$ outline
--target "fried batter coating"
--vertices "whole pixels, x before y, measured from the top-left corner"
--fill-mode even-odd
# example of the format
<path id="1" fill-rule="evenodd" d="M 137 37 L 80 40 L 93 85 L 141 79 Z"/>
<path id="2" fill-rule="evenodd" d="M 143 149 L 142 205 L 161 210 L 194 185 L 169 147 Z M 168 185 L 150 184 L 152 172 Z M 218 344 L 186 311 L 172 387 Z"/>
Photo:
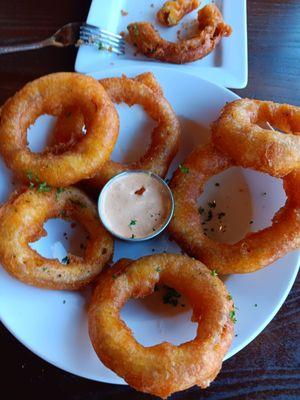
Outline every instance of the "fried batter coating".
<path id="1" fill-rule="evenodd" d="M 198 0 L 175 0 L 173 1 L 169 1 L 165 2 L 162 8 L 158 11 L 157 16 L 158 19 L 161 24 L 167 26 L 173 26 L 178 24 L 183 17 L 187 14 L 191 12 L 199 7 L 200 1 Z"/>
<path id="2" fill-rule="evenodd" d="M 200 59 L 211 53 L 221 40 L 223 36 L 230 36 L 232 31 L 231 27 L 224 22 L 222 15 L 218 8 L 215 4 L 209 4 L 202 8 L 198 13 L 199 32 L 195 36 L 188 39 L 183 39 L 176 42 L 170 42 L 162 38 L 154 28 L 153 25 L 147 22 L 133 23 L 128 26 L 128 29 L 131 42 L 136 45 L 138 50 L 146 56 L 160 61 L 179 64 L 195 61 Z"/>
<path id="3" fill-rule="evenodd" d="M 165 398 L 177 391 L 183 390 L 195 385 L 205 388 L 214 380 L 221 367 L 222 361 L 231 344 L 234 331 L 230 313 L 233 309 L 233 304 L 224 285 L 220 279 L 212 274 L 202 263 L 189 257 L 176 254 L 160 254 L 141 258 L 131 263 L 129 260 L 122 260 L 113 267 L 106 270 L 94 292 L 88 313 L 89 333 L 94 348 L 101 361 L 109 368 L 124 378 L 126 382 L 137 390 Z M 136 341 L 131 331 L 120 317 L 120 311 L 129 298 L 142 298 L 153 293 L 158 282 L 164 283 L 187 296 L 193 309 L 193 321 L 199 324 L 195 339 L 177 346 L 170 343 L 164 342 L 154 346 L 145 347 Z"/>
<path id="4" fill-rule="evenodd" d="M 214 147 L 211 142 L 207 145 L 199 147 L 189 155 L 183 165 L 189 173 L 184 173 L 179 168 L 175 173 L 171 181 L 170 186 L 173 191 L 175 206 L 174 216 L 169 226 L 169 230 L 172 236 L 186 253 L 205 263 L 212 270 L 217 270 L 219 274 L 247 273 L 262 269 L 293 250 L 300 248 L 300 197 L 297 193 L 300 183 L 300 174 L 296 173 L 286 176 L 283 181 L 287 197 L 286 204 L 273 216 L 272 225 L 257 232 L 252 232 L 235 244 L 231 244 L 216 242 L 205 235 L 201 221 L 197 201 L 204 189 L 205 184 L 209 178 L 235 165 L 232 160 Z"/>
<path id="5" fill-rule="evenodd" d="M 221 151 L 225 152 L 234 159 L 236 163 L 246 168 L 252 168 L 260 171 L 265 172 L 277 177 L 282 177 L 300 167 L 300 108 L 292 105 L 275 103 L 270 101 L 263 101 L 248 99 L 240 99 L 226 105 L 223 109 L 219 118 L 212 126 L 212 135 L 214 143 Z M 268 123 L 276 129 L 267 129 Z M 275 130 L 280 129 L 282 132 Z"/>
<path id="6" fill-rule="evenodd" d="M 0 261 L 4 268 L 12 275 L 21 281 L 37 287 L 60 290 L 77 290 L 83 288 L 99 274 L 106 263 L 111 260 L 113 253 L 113 240 L 111 236 L 104 228 L 100 222 L 95 204 L 82 192 L 78 188 L 69 187 L 62 190 L 51 189 L 46 192 L 39 192 L 39 189 L 29 189 L 12 197 L 9 202 L 3 205 L 0 212 Z M 70 254 L 66 257 L 64 264 L 55 259 L 48 259 L 43 257 L 27 244 L 37 240 L 46 233 L 43 228 L 44 222 L 51 218 L 73 219 L 81 223 L 88 233 L 89 237 L 84 256 L 80 257 Z"/>

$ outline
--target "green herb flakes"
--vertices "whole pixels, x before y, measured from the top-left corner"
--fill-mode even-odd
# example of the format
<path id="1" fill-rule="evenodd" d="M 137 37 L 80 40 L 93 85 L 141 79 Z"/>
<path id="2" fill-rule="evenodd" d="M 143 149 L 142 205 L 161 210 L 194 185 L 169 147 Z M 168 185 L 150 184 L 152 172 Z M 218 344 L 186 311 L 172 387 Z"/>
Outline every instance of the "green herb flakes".
<path id="1" fill-rule="evenodd" d="M 57 188 L 56 191 L 56 198 L 57 202 L 59 198 L 61 194 L 62 193 L 66 190 L 63 188 Z"/>
<path id="2" fill-rule="evenodd" d="M 61 263 L 66 265 L 70 264 L 70 258 L 67 256 L 65 256 L 61 261 Z"/>
<path id="3" fill-rule="evenodd" d="M 51 191 L 51 187 L 45 182 L 41 183 L 38 187 L 37 192 L 40 193 L 45 192 L 49 192 Z"/>
<path id="4" fill-rule="evenodd" d="M 183 165 L 184 164 L 179 164 L 179 168 L 182 173 L 187 174 L 189 173 L 189 168 Z"/>

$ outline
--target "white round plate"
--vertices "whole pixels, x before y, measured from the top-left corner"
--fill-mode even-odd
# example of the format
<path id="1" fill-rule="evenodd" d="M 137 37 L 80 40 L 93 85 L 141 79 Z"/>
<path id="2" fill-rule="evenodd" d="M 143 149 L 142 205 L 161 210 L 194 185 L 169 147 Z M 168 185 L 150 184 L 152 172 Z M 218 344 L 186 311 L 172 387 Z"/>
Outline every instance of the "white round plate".
<path id="1" fill-rule="evenodd" d="M 90 290 L 77 293 L 37 289 L 24 284 L 9 276 L 4 269 L 0 268 L 0 316 L 3 323 L 17 339 L 39 356 L 58 367 L 82 377 L 104 382 L 123 384 L 123 380 L 101 364 L 95 354 L 89 339 L 87 328 L 86 310 Z M 274 212 L 286 201 L 281 181 L 256 172 L 239 168 L 233 168 L 211 179 L 199 201 L 206 209 L 208 201 L 216 200 L 216 207 L 208 228 L 219 229 L 217 212 L 225 212 L 222 222 L 221 233 L 214 233 L 218 239 L 234 242 L 250 230 L 256 230 L 270 224 Z M 299 252 L 294 252 L 261 271 L 251 274 L 227 276 L 224 280 L 237 306 L 236 336 L 226 358 L 231 357 L 255 338 L 273 318 L 288 295 L 297 273 L 299 262 Z M 216 117 L 224 104 L 237 98 L 232 92 L 194 76 L 165 68 L 153 66 L 152 70 L 163 88 L 166 96 L 174 108 L 181 122 L 183 137 L 180 152 L 170 170 L 170 174 L 191 149 L 193 141 L 207 142 L 208 138 L 208 126 Z M 190 321 L 191 312 L 185 300 L 180 298 L 179 305 L 175 307 L 163 303 L 161 291 L 142 301 L 130 301 L 122 311 L 122 317 L 131 328 L 138 341 L 147 346 L 166 341 L 178 344 L 193 338 L 196 332 L 195 324 Z M 112 159 L 129 161 L 141 154 L 147 145 L 153 124 L 138 106 L 130 108 L 122 104 L 118 108 L 121 120 L 121 132 Z M 62 258 L 66 253 L 66 249 L 73 250 L 84 237 L 83 233 L 71 227 L 70 223 L 59 220 L 50 220 L 45 224 L 48 236 L 31 245 L 45 256 Z M 162 252 L 180 252 L 179 248 L 164 234 L 153 240 L 136 244 L 116 240 L 114 260 L 124 257 L 136 259 L 143 255 Z M 46 132 L 53 126 L 53 118 L 43 115 L 29 132 L 30 147 L 37 152 L 43 147 L 47 138 Z M 4 202 L 14 187 L 11 173 L 0 160 L 0 201 Z M 122 69 L 113 69 L 93 74 L 96 78 L 126 74 L 131 77 L 143 71 L 142 66 Z"/>

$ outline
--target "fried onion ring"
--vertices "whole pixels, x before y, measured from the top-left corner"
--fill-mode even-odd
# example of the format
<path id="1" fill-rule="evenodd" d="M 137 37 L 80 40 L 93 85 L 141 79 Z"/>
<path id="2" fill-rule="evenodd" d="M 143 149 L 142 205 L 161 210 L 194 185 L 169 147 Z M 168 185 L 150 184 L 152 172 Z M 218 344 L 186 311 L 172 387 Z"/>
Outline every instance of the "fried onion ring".
<path id="1" fill-rule="evenodd" d="M 200 147 L 190 154 L 184 163 L 187 173 L 183 173 L 180 169 L 176 171 L 171 181 L 170 186 L 173 191 L 175 203 L 175 210 L 173 218 L 169 226 L 169 231 L 177 243 L 190 255 L 200 260 L 213 270 L 217 270 L 219 274 L 242 273 L 249 273 L 260 269 L 272 263 L 289 252 L 300 247 L 300 196 L 294 196 L 300 183 L 300 174 L 284 178 L 284 186 L 287 197 L 286 204 L 273 216 L 272 225 L 257 232 L 252 232 L 235 244 L 219 243 L 206 236 L 202 226 L 198 209 L 197 200 L 204 190 L 204 185 L 210 177 L 234 166 L 233 162 L 225 155 L 220 153 L 211 143 L 204 147 Z"/>
<path id="2" fill-rule="evenodd" d="M 216 376 L 221 368 L 222 361 L 233 339 L 233 323 L 230 318 L 230 314 L 233 304 L 223 283 L 216 277 L 200 262 L 185 256 L 173 254 L 162 254 L 158 255 L 147 256 L 131 263 L 127 260 L 122 260 L 103 274 L 94 292 L 88 313 L 89 333 L 94 348 L 101 361 L 109 368 L 124 378 L 129 385 L 140 391 L 148 393 L 164 398 L 175 392 L 197 385 L 203 388 L 207 387 Z M 162 282 L 187 296 L 193 308 L 193 315 L 192 320 L 200 324 L 195 339 L 177 346 L 167 342 L 149 347 L 145 347 L 137 342 L 128 328 L 120 318 L 120 310 L 129 298 L 140 298 L 150 295 L 154 290 L 157 282 Z"/>
<path id="3" fill-rule="evenodd" d="M 124 77 L 104 79 L 100 81 L 113 102 L 118 104 L 124 102 L 130 106 L 137 104 L 141 105 L 144 109 L 158 124 L 152 132 L 152 136 L 151 143 L 145 154 L 136 162 L 129 164 L 123 164 L 112 161 L 107 161 L 103 167 L 98 170 L 96 176 L 86 182 L 94 188 L 98 189 L 114 176 L 119 173 L 129 169 L 140 169 L 149 170 L 163 177 L 167 172 L 170 164 L 178 149 L 179 144 L 180 128 L 179 122 L 172 108 L 168 102 L 163 96 L 162 90 L 152 73 L 144 73 L 133 79 Z M 53 139 L 58 147 L 66 145 L 68 146 L 82 134 L 82 118 L 75 110 L 69 118 L 69 110 L 67 110 L 59 117 Z M 72 117 L 74 121 L 74 125 L 72 127 Z"/>
<path id="4" fill-rule="evenodd" d="M 65 186 L 93 176 L 109 157 L 112 151 L 117 138 L 119 127 L 118 115 L 111 101 L 100 83 L 90 77 L 74 73 L 55 73 L 38 79 L 27 84 L 8 101 L 4 106 L 1 113 L 0 132 L 0 151 L 9 167 L 23 179 L 27 181 L 27 174 L 30 170 L 40 181 L 56 187 Z M 60 115 L 65 108 L 75 104 L 79 107 L 84 117 L 87 133 L 81 140 L 62 154 L 57 155 L 50 152 L 39 154 L 34 153 L 27 147 L 26 132 L 29 126 L 42 114 L 48 114 L 56 116 Z"/>
<path id="5" fill-rule="evenodd" d="M 34 286 L 51 289 L 76 290 L 85 286 L 95 278 L 101 271 L 104 265 L 112 258 L 113 250 L 113 239 L 100 223 L 96 207 L 83 192 L 73 187 L 69 187 L 59 192 L 53 189 L 48 192 L 42 193 L 35 189 L 29 189 L 11 198 L 9 202 L 2 206 L 0 214 L 0 261 L 4 268 L 12 275 L 21 281 Z M 73 218 L 84 226 L 88 233 L 89 237 L 84 257 L 69 254 L 66 259 L 66 266 L 57 260 L 44 258 L 27 244 L 35 241 L 45 234 L 43 224 L 47 219 L 59 217 L 66 219 Z"/>
<path id="6" fill-rule="evenodd" d="M 158 11 L 157 16 L 158 19 L 161 24 L 167 26 L 173 26 L 178 24 L 183 17 L 187 14 L 191 12 L 199 7 L 200 1 L 198 0 L 175 0 L 173 1 L 169 1 L 165 2 L 162 8 Z"/>
<path id="7" fill-rule="evenodd" d="M 180 64 L 186 63 L 198 60 L 211 53 L 221 40 L 223 36 L 230 36 L 232 31 L 231 27 L 224 22 L 222 15 L 218 8 L 215 4 L 209 4 L 200 10 L 198 14 L 199 32 L 192 38 L 180 40 L 176 43 L 168 41 L 160 37 L 159 33 L 155 30 L 152 24 L 145 22 L 133 23 L 128 26 L 129 36 L 132 43 L 136 45 L 139 51 L 146 56 L 152 58 L 165 62 Z"/>
<path id="8" fill-rule="evenodd" d="M 225 152 L 237 162 L 240 166 L 252 168 L 265 172 L 277 177 L 282 177 L 300 166 L 300 108 L 292 105 L 275 103 L 270 101 L 262 101 L 246 99 L 241 99 L 228 104 L 223 109 L 220 117 L 212 126 L 212 134 L 214 143 L 220 150 Z M 266 122 L 285 133 L 274 130 L 266 129 Z"/>

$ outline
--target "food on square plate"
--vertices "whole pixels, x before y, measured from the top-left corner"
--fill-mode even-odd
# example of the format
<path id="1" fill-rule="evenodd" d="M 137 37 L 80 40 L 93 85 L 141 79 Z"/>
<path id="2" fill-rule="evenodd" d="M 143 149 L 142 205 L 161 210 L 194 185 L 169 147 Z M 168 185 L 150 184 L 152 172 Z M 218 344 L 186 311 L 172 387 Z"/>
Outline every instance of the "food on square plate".
<path id="1" fill-rule="evenodd" d="M 116 176 L 110 181 L 104 187 L 100 195 L 98 204 L 100 216 L 105 227 L 115 235 L 123 239 L 143 239 L 155 236 L 163 230 L 171 219 L 173 208 L 173 199 L 172 194 L 166 183 L 162 179 L 150 172 L 146 171 L 129 171 Z"/>
<path id="2" fill-rule="evenodd" d="M 23 180 L 27 180 L 28 171 L 33 172 L 40 182 L 47 182 L 50 186 L 59 187 L 66 186 L 92 176 L 107 161 L 114 147 L 119 131 L 119 119 L 115 108 L 106 92 L 98 81 L 91 77 L 74 73 L 58 73 L 48 75 L 30 82 L 5 103 L 1 111 L 0 134 L 0 151 L 7 165 Z M 27 147 L 26 132 L 30 125 L 42 114 L 57 116 L 61 114 L 63 109 L 75 104 L 79 107 L 84 116 L 86 128 L 86 135 L 72 147 L 60 154 L 56 154 L 49 151 L 42 153 L 34 153 Z"/>
<path id="3" fill-rule="evenodd" d="M 137 46 L 138 51 L 148 57 L 156 59 L 165 62 L 180 64 L 186 63 L 198 60 L 211 53 L 221 40 L 223 36 L 230 36 L 232 31 L 231 27 L 224 22 L 221 12 L 215 4 L 209 4 L 199 10 L 198 15 L 199 32 L 194 36 L 190 38 L 180 40 L 176 42 L 170 42 L 162 38 L 149 22 L 131 23 L 128 27 L 129 35 L 132 43 Z"/>
<path id="4" fill-rule="evenodd" d="M 215 276 L 200 262 L 183 255 L 173 254 L 158 254 L 160 255 L 147 256 L 133 262 L 122 260 L 113 267 L 106 270 L 99 281 L 92 297 L 88 312 L 89 334 L 94 348 L 98 356 L 103 363 L 123 378 L 131 386 L 137 390 L 165 398 L 175 392 L 189 388 L 195 385 L 205 388 L 214 380 L 221 367 L 223 359 L 232 342 L 234 333 L 232 313 L 234 308 L 231 298 L 221 280 Z M 155 286 L 159 282 L 167 285 L 187 296 L 193 310 L 192 320 L 200 324 L 195 339 L 177 346 L 167 342 L 149 347 L 145 347 L 136 341 L 131 331 L 120 317 L 120 310 L 130 298 L 142 298 L 154 292 Z"/>
<path id="5" fill-rule="evenodd" d="M 152 73 L 144 73 L 133 79 L 127 77 L 102 79 L 101 83 L 114 103 L 126 103 L 129 107 L 137 104 L 141 105 L 145 111 L 157 124 L 152 133 L 151 142 L 145 154 L 137 161 L 130 164 L 122 164 L 111 160 L 107 161 L 103 167 L 99 168 L 95 177 L 89 180 L 87 184 L 95 189 L 99 190 L 107 181 L 117 174 L 126 170 L 138 169 L 145 170 L 149 170 L 160 176 L 164 177 L 168 170 L 170 164 L 178 150 L 180 134 L 180 127 L 178 119 L 172 108 L 168 102 L 163 96 L 162 90 Z M 72 138 L 82 137 L 83 119 L 75 110 L 69 115 L 70 110 L 66 110 L 58 119 L 57 125 L 54 137 L 54 143 L 59 146 L 64 146 L 64 143 L 68 146 Z M 72 127 L 72 120 L 75 122 Z"/>
<path id="6" fill-rule="evenodd" d="M 212 126 L 212 135 L 214 143 L 219 149 L 227 154 L 238 164 L 246 168 L 253 168 L 260 171 L 265 172 L 277 177 L 282 177 L 300 166 L 300 108 L 292 105 L 275 103 L 270 101 L 263 101 L 248 99 L 241 99 L 228 104 L 224 107 L 218 120 Z M 268 129 L 266 124 L 269 124 L 280 131 Z"/>
<path id="7" fill-rule="evenodd" d="M 33 187 L 11 197 L 9 201 L 0 208 L 0 262 L 7 271 L 22 282 L 42 288 L 68 290 L 75 290 L 83 288 L 98 276 L 105 264 L 112 259 L 113 251 L 113 240 L 111 236 L 103 227 L 98 217 L 96 205 L 79 189 L 73 187 L 53 189 L 49 187 L 39 185 L 38 187 Z M 73 219 L 82 224 L 89 236 L 84 256 L 80 257 L 70 254 L 60 262 L 55 259 L 49 259 L 42 257 L 27 244 L 35 241 L 45 234 L 43 227 L 44 222 L 51 218 Z"/>
<path id="8" fill-rule="evenodd" d="M 171 26 L 177 25 L 183 17 L 187 14 L 191 12 L 199 7 L 200 1 L 198 0 L 176 0 L 170 1 L 165 2 L 161 9 L 157 12 L 157 17 L 159 21 L 162 25 Z"/>
<path id="9" fill-rule="evenodd" d="M 174 216 L 169 226 L 170 234 L 185 252 L 201 261 L 209 268 L 221 274 L 242 273 L 254 272 L 272 263 L 289 252 L 300 248 L 300 197 L 298 193 L 300 174 L 296 173 L 288 175 L 283 179 L 284 187 L 287 197 L 286 204 L 273 216 L 272 225 L 257 232 L 252 232 L 235 244 L 231 244 L 216 242 L 207 236 L 201 223 L 199 209 L 197 202 L 198 197 L 202 194 L 205 185 L 209 178 L 235 165 L 232 160 L 214 147 L 212 142 L 205 146 L 201 146 L 190 154 L 179 169 L 175 173 L 170 184 L 174 196 L 175 206 Z"/>

